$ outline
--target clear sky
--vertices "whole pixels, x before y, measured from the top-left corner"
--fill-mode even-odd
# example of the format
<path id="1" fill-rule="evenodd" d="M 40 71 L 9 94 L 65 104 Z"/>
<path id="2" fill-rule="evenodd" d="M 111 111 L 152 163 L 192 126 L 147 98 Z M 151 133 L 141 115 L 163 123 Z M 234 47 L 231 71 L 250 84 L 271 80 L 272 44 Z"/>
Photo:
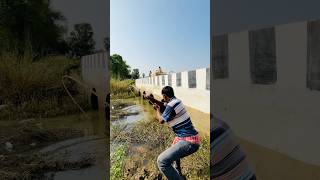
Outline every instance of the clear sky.
<path id="1" fill-rule="evenodd" d="M 111 54 L 118 54 L 122 56 L 132 68 L 139 68 L 140 74 L 144 73 L 148 74 L 149 70 L 154 70 L 160 65 L 164 71 L 174 71 L 176 72 L 206 67 L 210 66 L 210 0 L 117 0 L 111 0 L 110 5 L 110 30 Z"/>

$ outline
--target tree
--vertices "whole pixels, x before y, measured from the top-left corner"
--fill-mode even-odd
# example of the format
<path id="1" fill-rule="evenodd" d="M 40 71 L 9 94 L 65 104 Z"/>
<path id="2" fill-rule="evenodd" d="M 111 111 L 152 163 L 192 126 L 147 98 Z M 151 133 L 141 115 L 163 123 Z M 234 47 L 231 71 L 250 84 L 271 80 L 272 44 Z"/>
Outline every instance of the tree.
<path id="1" fill-rule="evenodd" d="M 139 69 L 133 69 L 131 75 L 132 79 L 139 79 L 140 78 Z"/>
<path id="2" fill-rule="evenodd" d="M 74 25 L 74 29 L 70 34 L 70 38 L 69 36 L 68 43 L 70 48 L 70 52 L 71 56 L 75 58 L 79 58 L 85 55 L 88 55 L 93 53 L 95 49 L 95 42 L 93 39 L 93 31 L 92 26 L 88 23 L 79 23 L 81 24 L 76 24 Z"/>
<path id="3" fill-rule="evenodd" d="M 60 21 L 65 21 L 65 17 L 59 12 L 52 9 L 50 4 L 50 0 L 28 0 L 30 1 L 22 0 L 0 0 L 0 21 L 1 41 L 0 50 L 15 51 L 20 55 L 24 54 L 26 50 L 29 50 L 37 56 L 42 56 L 51 53 L 56 53 L 57 49 L 65 31 L 65 27 L 61 25 Z"/>
<path id="4" fill-rule="evenodd" d="M 111 75 L 113 78 L 122 79 L 126 79 L 131 78 L 130 71 L 130 66 L 128 65 L 127 64 L 120 55 L 116 54 L 113 54 L 110 58 L 110 65 Z"/>

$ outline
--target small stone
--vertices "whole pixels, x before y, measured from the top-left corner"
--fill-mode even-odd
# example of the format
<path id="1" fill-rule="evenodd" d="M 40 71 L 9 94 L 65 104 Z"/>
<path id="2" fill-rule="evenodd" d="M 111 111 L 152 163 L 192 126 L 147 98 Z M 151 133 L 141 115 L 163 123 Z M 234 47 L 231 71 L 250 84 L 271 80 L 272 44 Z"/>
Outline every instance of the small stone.
<path id="1" fill-rule="evenodd" d="M 35 143 L 31 143 L 30 146 L 36 146 L 38 144 Z"/>

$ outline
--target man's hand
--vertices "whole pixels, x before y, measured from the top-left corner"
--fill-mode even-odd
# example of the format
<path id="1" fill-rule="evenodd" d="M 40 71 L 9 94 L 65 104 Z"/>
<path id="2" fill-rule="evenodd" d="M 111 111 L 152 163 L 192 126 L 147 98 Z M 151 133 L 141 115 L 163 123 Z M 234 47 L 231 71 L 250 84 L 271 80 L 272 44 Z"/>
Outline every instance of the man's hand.
<path id="1" fill-rule="evenodd" d="M 160 111 L 160 106 L 156 104 L 155 104 L 152 106 L 156 109 L 154 110 Z"/>
<path id="2" fill-rule="evenodd" d="M 160 124 L 163 124 L 164 123 L 164 119 L 163 121 L 160 110 L 160 106 L 156 105 L 154 105 L 154 107 L 157 111 L 156 115 L 157 113 L 157 119 L 158 119 Z"/>

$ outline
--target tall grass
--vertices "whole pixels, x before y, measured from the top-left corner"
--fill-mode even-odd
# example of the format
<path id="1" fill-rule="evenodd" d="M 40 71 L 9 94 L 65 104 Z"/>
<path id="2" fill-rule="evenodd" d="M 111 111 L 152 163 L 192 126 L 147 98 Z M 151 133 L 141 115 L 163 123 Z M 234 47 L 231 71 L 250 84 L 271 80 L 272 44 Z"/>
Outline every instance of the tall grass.
<path id="1" fill-rule="evenodd" d="M 0 103 L 9 105 L 8 107 L 0 113 L 0 119 L 16 119 L 27 118 L 37 116 L 46 117 L 69 113 L 77 110 L 75 106 L 70 101 L 62 85 L 62 76 L 68 74 L 78 74 L 80 65 L 79 60 L 72 60 L 62 56 L 51 57 L 43 58 L 34 63 L 31 57 L 18 58 L 17 56 L 10 54 L 2 54 L 0 57 Z M 85 97 L 84 92 L 80 92 L 77 86 L 74 82 L 67 82 L 68 89 L 70 89 L 73 93 L 84 105 L 86 101 L 81 97 Z"/>
<path id="2" fill-rule="evenodd" d="M 111 95 L 112 95 L 114 99 L 121 98 L 127 98 L 134 97 L 135 95 L 133 90 L 132 87 L 134 84 L 134 80 L 129 79 L 123 80 L 116 79 L 112 78 L 110 82 L 111 88 Z"/>

